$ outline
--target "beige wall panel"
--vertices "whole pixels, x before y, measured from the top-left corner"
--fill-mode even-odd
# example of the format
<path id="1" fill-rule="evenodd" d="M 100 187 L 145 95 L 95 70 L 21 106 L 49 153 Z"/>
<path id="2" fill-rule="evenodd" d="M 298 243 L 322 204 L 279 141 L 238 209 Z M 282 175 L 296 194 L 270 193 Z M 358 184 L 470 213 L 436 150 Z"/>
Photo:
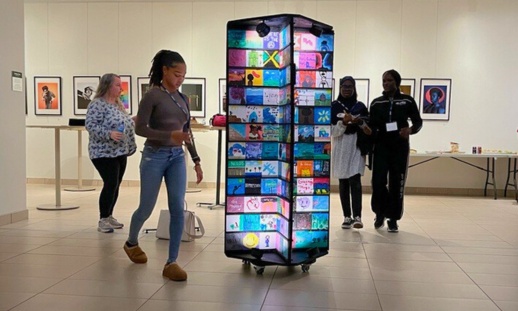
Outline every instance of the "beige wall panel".
<path id="1" fill-rule="evenodd" d="M 101 76 L 105 73 L 111 72 L 121 74 L 119 64 L 119 59 L 125 51 L 119 44 L 119 4 L 115 3 L 88 3 L 88 26 L 86 35 L 87 37 L 87 69 L 86 74 L 91 75 L 97 75 Z"/>
<path id="2" fill-rule="evenodd" d="M 136 76 L 147 76 L 151 63 L 151 59 L 157 51 L 153 48 L 153 37 L 161 34 L 157 33 L 153 33 L 153 26 L 152 16 L 153 4 L 149 2 L 145 3 L 134 2 L 136 3 L 119 3 L 119 47 L 120 51 L 119 66 L 120 70 L 128 70 L 127 74 L 133 74 L 135 81 L 134 86 L 136 86 Z M 135 99 L 137 95 L 135 91 L 133 94 Z"/>
<path id="3" fill-rule="evenodd" d="M 172 3 L 153 3 L 152 29 L 153 37 L 153 44 L 152 42 L 153 51 L 152 55 L 149 55 L 145 62 L 150 66 L 152 57 L 160 50 L 165 49 L 176 51 L 180 53 L 184 58 L 188 67 L 188 76 L 192 68 L 192 50 L 193 24 L 199 21 L 193 17 L 193 3 L 185 2 Z"/>
<path id="4" fill-rule="evenodd" d="M 25 61 L 29 76 L 44 74 L 47 74 L 49 69 L 49 64 L 48 25 L 47 3 L 31 3 L 24 6 L 25 16 L 29 16 L 32 18 L 24 18 L 24 24 L 25 30 L 24 34 L 25 38 Z"/>

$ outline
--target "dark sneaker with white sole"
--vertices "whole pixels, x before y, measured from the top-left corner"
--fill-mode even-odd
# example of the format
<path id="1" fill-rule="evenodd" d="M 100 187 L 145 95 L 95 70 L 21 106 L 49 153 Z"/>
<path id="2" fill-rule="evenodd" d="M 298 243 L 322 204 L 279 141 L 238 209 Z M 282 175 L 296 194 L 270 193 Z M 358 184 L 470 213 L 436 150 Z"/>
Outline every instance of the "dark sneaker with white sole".
<path id="1" fill-rule="evenodd" d="M 344 221 L 341 226 L 343 230 L 344 229 L 350 229 L 353 223 L 353 221 L 350 217 L 346 217 L 345 216 Z"/>
<path id="2" fill-rule="evenodd" d="M 384 226 L 384 222 L 385 218 L 383 217 L 376 217 L 374 223 L 374 225 L 375 229 L 379 229 L 383 227 Z"/>
<path id="3" fill-rule="evenodd" d="M 393 220 L 389 219 L 387 222 L 388 228 L 387 227 L 388 232 L 398 232 L 398 229 L 397 220 Z"/>

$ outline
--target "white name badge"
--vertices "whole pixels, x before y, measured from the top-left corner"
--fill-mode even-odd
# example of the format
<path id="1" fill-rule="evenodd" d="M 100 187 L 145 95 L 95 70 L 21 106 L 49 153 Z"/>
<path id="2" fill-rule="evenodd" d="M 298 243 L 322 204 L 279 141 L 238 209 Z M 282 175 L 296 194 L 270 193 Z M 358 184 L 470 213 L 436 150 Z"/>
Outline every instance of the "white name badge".
<path id="1" fill-rule="evenodd" d="M 386 131 L 389 132 L 393 131 L 397 131 L 397 122 L 392 122 L 390 123 L 386 123 Z"/>

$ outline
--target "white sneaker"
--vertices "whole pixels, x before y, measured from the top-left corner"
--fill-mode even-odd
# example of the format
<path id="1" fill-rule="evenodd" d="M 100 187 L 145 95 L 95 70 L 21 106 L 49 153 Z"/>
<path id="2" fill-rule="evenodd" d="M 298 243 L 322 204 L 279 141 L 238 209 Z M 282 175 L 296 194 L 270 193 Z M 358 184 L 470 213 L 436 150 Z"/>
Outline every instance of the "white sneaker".
<path id="1" fill-rule="evenodd" d="M 110 233 L 114 232 L 114 228 L 112 226 L 109 221 L 109 218 L 101 218 L 98 223 L 98 231 L 104 233 Z"/>
<path id="2" fill-rule="evenodd" d="M 124 224 L 121 223 L 117 221 L 114 217 L 110 215 L 107 219 L 108 219 L 110 225 L 115 229 L 120 229 L 124 227 Z"/>

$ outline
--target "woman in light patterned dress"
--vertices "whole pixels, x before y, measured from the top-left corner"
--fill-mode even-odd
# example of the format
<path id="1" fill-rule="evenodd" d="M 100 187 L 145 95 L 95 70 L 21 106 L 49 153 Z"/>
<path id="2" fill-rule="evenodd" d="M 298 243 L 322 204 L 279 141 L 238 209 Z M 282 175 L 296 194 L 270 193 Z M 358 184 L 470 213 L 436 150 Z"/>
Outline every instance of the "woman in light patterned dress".
<path id="1" fill-rule="evenodd" d="M 89 157 L 103 180 L 103 186 L 99 200 L 100 219 L 98 223 L 98 232 L 110 233 L 125 226 L 113 217 L 113 211 L 118 197 L 120 185 L 126 169 L 127 157 L 135 153 L 136 149 L 134 123 L 132 119 L 127 113 L 120 99 L 122 90 L 120 77 L 112 72 L 102 76 L 93 101 L 88 105 L 85 126 L 89 134 Z"/>
<path id="2" fill-rule="evenodd" d="M 364 227 L 361 219 L 362 207 L 362 190 L 361 177 L 364 173 L 365 167 L 365 156 L 368 152 L 368 139 L 365 135 L 370 135 L 371 131 L 367 124 L 368 111 L 364 103 L 357 100 L 355 81 L 352 77 L 346 76 L 340 80 L 340 92 L 337 100 L 332 103 L 331 111 L 332 133 L 332 168 L 333 176 L 339 180 L 339 193 L 344 219 L 342 226 L 343 229 L 349 229 L 352 227 L 359 229 Z"/>

